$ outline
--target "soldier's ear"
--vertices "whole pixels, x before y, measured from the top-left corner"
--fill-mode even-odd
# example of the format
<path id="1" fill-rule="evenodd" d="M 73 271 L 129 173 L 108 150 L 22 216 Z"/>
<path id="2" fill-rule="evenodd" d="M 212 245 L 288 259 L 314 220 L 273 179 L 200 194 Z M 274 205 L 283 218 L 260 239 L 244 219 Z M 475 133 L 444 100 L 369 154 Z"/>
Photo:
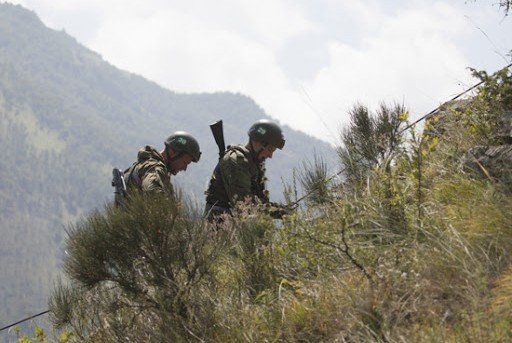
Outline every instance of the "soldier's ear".
<path id="1" fill-rule="evenodd" d="M 252 143 L 253 141 L 253 145 L 256 149 L 257 150 L 261 149 L 265 147 L 263 143 L 261 141 L 257 140 L 254 140 L 253 138 Z"/>
<path id="2" fill-rule="evenodd" d="M 178 154 L 177 151 L 172 148 L 168 147 L 168 154 L 170 158 L 172 158 L 176 156 Z"/>

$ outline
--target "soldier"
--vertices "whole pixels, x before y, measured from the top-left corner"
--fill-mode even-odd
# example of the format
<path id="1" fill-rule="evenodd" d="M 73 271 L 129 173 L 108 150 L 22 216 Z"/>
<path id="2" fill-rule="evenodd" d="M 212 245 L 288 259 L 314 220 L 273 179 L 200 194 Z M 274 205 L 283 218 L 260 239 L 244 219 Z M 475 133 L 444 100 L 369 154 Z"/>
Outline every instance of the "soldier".
<path id="1" fill-rule="evenodd" d="M 275 218 L 280 218 L 287 213 L 284 207 L 269 202 L 268 192 L 265 188 L 265 171 L 264 164 L 266 159 L 272 157 L 276 149 L 283 149 L 285 142 L 281 128 L 272 121 L 263 119 L 252 125 L 248 132 L 249 142 L 245 145 L 229 146 L 214 170 L 206 195 L 206 203 L 205 213 L 210 220 L 224 213 L 230 213 L 238 201 L 250 201 L 254 203 L 260 202 L 266 205 L 269 213 Z"/>
<path id="2" fill-rule="evenodd" d="M 137 189 L 143 192 L 164 192 L 170 195 L 174 195 L 174 191 L 170 179 L 170 174 L 175 175 L 181 171 L 185 171 L 190 163 L 199 161 L 201 154 L 198 142 L 193 136 L 186 132 L 182 131 L 177 131 L 168 137 L 165 143 L 165 147 L 160 153 L 154 148 L 150 146 L 146 146 L 139 150 L 137 160 L 133 165 L 124 172 L 124 176 L 128 193 L 132 190 Z"/>

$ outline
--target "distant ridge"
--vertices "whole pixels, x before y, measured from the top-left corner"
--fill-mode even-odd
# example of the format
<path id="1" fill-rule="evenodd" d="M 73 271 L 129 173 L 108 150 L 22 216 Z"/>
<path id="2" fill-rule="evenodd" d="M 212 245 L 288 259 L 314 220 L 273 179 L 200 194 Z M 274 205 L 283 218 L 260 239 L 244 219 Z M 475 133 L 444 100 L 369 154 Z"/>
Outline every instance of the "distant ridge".
<path id="1" fill-rule="evenodd" d="M 0 256 L 2 260 L 0 267 L 0 323 L 23 316 L 46 306 L 46 296 L 52 279 L 57 273 L 65 225 L 112 198 L 110 179 L 112 166 L 127 168 L 135 158 L 138 148 L 146 144 L 162 147 L 163 140 L 175 129 L 187 130 L 198 137 L 203 151 L 201 162 L 190 167 L 186 174 L 177 176 L 174 180 L 199 202 L 203 201 L 203 192 L 217 159 L 217 150 L 207 124 L 223 118 L 227 144 L 246 142 L 246 129 L 256 120 L 268 117 L 258 105 L 247 96 L 231 93 L 177 94 L 141 77 L 118 69 L 104 61 L 100 55 L 84 47 L 67 33 L 46 28 L 36 14 L 18 5 L 0 3 L 0 141 L 1 145 L 0 184 Z M 268 163 L 271 193 L 274 199 L 281 194 L 281 178 L 288 178 L 306 157 L 312 158 L 314 150 L 333 162 L 335 154 L 331 145 L 285 126 L 286 148 Z"/>

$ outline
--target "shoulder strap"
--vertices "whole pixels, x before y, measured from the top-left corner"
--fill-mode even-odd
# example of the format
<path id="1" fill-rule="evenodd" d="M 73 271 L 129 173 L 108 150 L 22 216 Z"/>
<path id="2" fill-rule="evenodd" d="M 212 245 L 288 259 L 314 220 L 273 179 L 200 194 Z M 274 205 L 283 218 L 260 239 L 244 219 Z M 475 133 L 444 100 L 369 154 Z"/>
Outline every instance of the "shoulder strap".
<path id="1" fill-rule="evenodd" d="M 269 202 L 268 192 L 266 189 L 265 181 L 266 181 L 264 165 L 258 163 L 258 171 L 257 175 L 253 176 L 251 179 L 251 189 L 254 195 L 260 199 L 264 203 Z M 253 161 L 253 157 L 248 149 L 243 146 L 233 146 L 228 148 L 228 150 L 235 150 L 243 154 L 244 157 L 249 161 Z"/>
<path id="2" fill-rule="evenodd" d="M 228 146 L 226 150 L 226 152 L 231 151 L 236 151 L 240 152 L 245 156 L 247 157 L 250 153 L 244 146 L 240 145 L 235 145 L 231 146 Z"/>
<path id="3" fill-rule="evenodd" d="M 141 163 L 139 162 L 134 162 L 132 166 L 127 169 L 124 173 L 127 183 L 132 183 L 138 187 L 141 191 L 142 188 L 142 180 L 140 174 L 139 175 L 140 168 L 136 167 L 142 166 L 151 160 L 149 160 Z M 147 169 L 146 172 L 148 172 L 154 169 L 159 166 L 165 167 L 165 166 L 162 162 L 154 160 L 157 163 L 152 163 L 148 168 L 146 165 Z"/>
<path id="4" fill-rule="evenodd" d="M 134 162 L 129 168 L 127 168 L 124 172 L 126 183 L 130 184 L 134 184 L 137 188 L 141 189 L 142 187 L 142 181 L 139 175 L 136 167 L 138 164 L 138 162 Z"/>

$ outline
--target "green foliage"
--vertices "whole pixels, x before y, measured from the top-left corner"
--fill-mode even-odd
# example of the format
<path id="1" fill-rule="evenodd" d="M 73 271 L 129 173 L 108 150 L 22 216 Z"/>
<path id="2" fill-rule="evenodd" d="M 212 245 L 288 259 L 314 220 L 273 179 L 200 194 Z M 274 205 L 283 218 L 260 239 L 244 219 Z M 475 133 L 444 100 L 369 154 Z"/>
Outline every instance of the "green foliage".
<path id="1" fill-rule="evenodd" d="M 69 341 L 116 341 L 126 338 L 133 341 L 203 340 L 216 342 L 237 341 L 462 342 L 500 342 L 510 340 L 510 315 L 512 248 L 512 198 L 497 181 L 465 173 L 461 166 L 461 157 L 475 144 L 492 141 L 493 126 L 484 128 L 479 124 L 484 110 L 497 105 L 496 96 L 485 106 L 446 107 L 423 135 L 411 129 L 406 134 L 400 131 L 407 119 L 403 107 L 383 108 L 373 117 L 361 105 L 345 135 L 349 139 L 340 157 L 363 157 L 361 164 L 354 164 L 363 174 L 348 174 L 342 184 L 320 185 L 321 192 L 298 211 L 279 221 L 273 220 L 256 206 L 242 206 L 232 217 L 213 227 L 200 220 L 184 206 L 162 199 L 136 199 L 127 212 L 107 207 L 90 215 L 69 230 L 65 269 L 71 281 L 68 286 L 56 286 L 51 305 L 54 323 L 76 334 Z M 298 180 L 310 191 L 326 178 L 325 164 L 318 158 L 306 165 Z M 481 94 L 467 102 L 482 103 L 489 91 L 483 86 Z M 289 187 L 289 199 L 297 199 L 296 185 Z M 380 146 L 371 146 L 365 140 L 371 140 Z M 189 270 L 197 270 L 191 279 Z M 320 195 L 329 201 L 318 201 Z"/>
<path id="2" fill-rule="evenodd" d="M 374 114 L 361 104 L 351 110 L 351 124 L 342 134 L 344 145 L 338 152 L 347 170 L 343 184 L 326 186 L 326 164 L 319 158 L 306 162 L 299 181 L 305 189 L 320 189 L 302 209 L 278 222 L 252 208 L 244 208 L 221 226 L 213 227 L 202 221 L 195 210 L 166 198 L 134 198 L 125 212 L 108 206 L 88 214 L 76 224 L 69 226 L 64 266 L 68 279 L 55 287 L 49 303 L 54 324 L 62 332 L 55 336 L 62 342 L 262 341 L 501 342 L 511 340 L 510 328 L 512 200 L 499 183 L 464 173 L 459 160 L 473 145 L 500 143 L 495 134 L 503 112 L 510 109 L 510 71 L 491 75 L 477 73 L 486 83 L 475 97 L 449 109 L 430 122 L 435 134 L 424 136 L 415 131 L 401 132 L 408 119 L 403 105 L 381 106 Z M 178 95 L 105 64 L 100 56 L 80 46 L 69 36 L 44 28 L 34 14 L 5 3 L 0 6 L 0 141 L 2 149 L 0 200 L 2 240 L 1 318 L 18 318 L 18 309 L 44 305 L 39 300 L 60 256 L 54 252 L 62 239 L 58 232 L 63 222 L 80 217 L 109 194 L 110 166 L 127 166 L 135 157 L 135 149 L 144 143 L 158 145 L 171 129 L 182 128 L 198 134 L 207 158 L 195 167 L 198 172 L 180 179 L 201 193 L 200 180 L 207 179 L 217 155 L 204 122 L 212 122 L 222 112 L 228 138 L 242 143 L 246 138 L 244 128 L 264 114 L 249 98 L 232 94 Z M 323 144 L 288 129 L 286 150 L 269 168 L 292 171 L 307 145 L 326 148 Z M 48 340 L 40 329 L 30 336 L 18 337 L 26 342 Z M 296 183 L 289 188 L 290 199 L 298 199 Z"/>
<path id="3" fill-rule="evenodd" d="M 506 16 L 509 12 L 512 6 L 512 1 L 510 0 L 500 0 L 499 3 L 500 9 L 501 7 L 504 11 Z"/>
<path id="4" fill-rule="evenodd" d="M 18 342 L 21 343 L 48 343 L 47 337 L 46 333 L 41 327 L 35 326 L 33 334 L 33 337 L 29 337 L 29 336 L 25 334 L 21 334 L 21 332 L 19 328 L 17 328 L 16 333 L 18 337 Z"/>
<path id="5" fill-rule="evenodd" d="M 190 131 L 199 140 L 203 153 L 201 161 L 173 179 L 198 203 L 204 202 L 204 189 L 217 160 L 217 151 L 207 123 L 223 118 L 227 143 L 243 143 L 247 138 L 247 129 L 253 122 L 267 116 L 253 100 L 244 95 L 227 93 L 201 94 L 177 94 L 139 76 L 122 71 L 105 62 L 100 55 L 82 46 L 66 33 L 46 28 L 35 14 L 18 5 L 0 3 L 0 145 L 0 171 L 2 178 L 0 185 L 0 254 L 3 262 L 0 268 L 0 322 L 4 323 L 44 307 L 53 279 L 58 277 L 65 226 L 113 197 L 110 184 L 112 167 L 126 168 L 135 160 L 139 147 L 148 144 L 163 148 L 163 139 L 177 129 Z M 301 157 L 315 149 L 334 159 L 334 150 L 327 144 L 284 126 L 287 147 L 267 167 L 272 198 L 279 197 L 280 177 L 288 178 L 287 171 L 299 166 Z"/>
<path id="6" fill-rule="evenodd" d="M 325 160 L 317 155 L 315 155 L 313 161 L 314 162 L 308 161 L 303 162 L 303 168 L 298 177 L 303 189 L 304 193 L 310 194 L 306 199 L 306 201 L 312 204 L 325 204 L 331 200 L 331 195 L 329 191 L 328 184 L 329 179 L 327 164 Z"/>
<path id="7" fill-rule="evenodd" d="M 65 330 L 59 335 L 54 334 L 52 338 L 49 339 L 46 331 L 42 328 L 36 325 L 33 331 L 33 335 L 31 338 L 28 334 L 22 333 L 21 327 L 17 326 L 15 327 L 14 332 L 16 335 L 16 341 L 19 343 L 46 343 L 50 342 L 67 343 L 74 337 L 73 333 Z"/>
<path id="8" fill-rule="evenodd" d="M 473 75 L 485 83 L 478 92 L 478 98 L 483 100 L 492 109 L 502 110 L 504 109 L 512 109 L 512 73 L 509 68 L 505 68 L 490 75 L 485 71 L 476 71 L 475 69 L 471 69 Z"/>
<path id="9" fill-rule="evenodd" d="M 509 16 L 508 15 L 512 7 L 512 0 L 499 0 L 499 1 L 495 3 L 493 1 L 493 5 L 498 5 L 501 10 L 503 10 L 505 16 Z M 475 1 L 477 0 L 473 0 Z"/>
<path id="10" fill-rule="evenodd" d="M 475 135 L 483 140 L 482 144 L 489 145 L 501 144 L 502 137 L 496 134 L 504 124 L 504 113 L 512 111 L 512 72 L 509 68 L 505 68 L 491 75 L 484 71 L 477 71 L 471 68 L 473 75 L 484 83 L 479 89 L 478 94 L 471 100 L 470 105 L 463 112 L 459 112 L 458 116 L 465 122 L 465 126 L 471 135 Z"/>
<path id="11" fill-rule="evenodd" d="M 396 104 L 392 107 L 382 104 L 375 114 L 370 113 L 368 108 L 362 105 L 357 105 L 349 112 L 350 116 L 350 123 L 344 130 L 341 135 L 341 139 L 343 144 L 338 150 L 339 156 L 344 168 L 347 184 L 355 188 L 361 188 L 366 179 L 373 167 L 390 165 L 403 144 L 403 140 L 401 127 L 407 121 L 407 112 L 403 106 Z"/>
<path id="12" fill-rule="evenodd" d="M 124 211 L 107 206 L 103 212 L 96 212 L 69 229 L 66 249 L 69 255 L 64 259 L 64 268 L 72 283 L 69 287 L 57 286 L 50 302 L 54 323 L 59 326 L 71 325 L 78 336 L 91 336 L 101 340 L 111 336 L 120 341 L 131 329 L 138 339 L 164 337 L 171 339 L 180 335 L 186 336 L 189 330 L 195 331 L 200 322 L 202 330 L 207 330 L 205 317 L 210 311 L 209 301 L 193 294 L 205 286 L 218 255 L 227 241 L 221 239 L 224 235 L 213 233 L 193 210 L 183 208 L 182 204 L 162 196 L 133 196 Z M 200 330 L 197 334 L 204 335 Z"/>

